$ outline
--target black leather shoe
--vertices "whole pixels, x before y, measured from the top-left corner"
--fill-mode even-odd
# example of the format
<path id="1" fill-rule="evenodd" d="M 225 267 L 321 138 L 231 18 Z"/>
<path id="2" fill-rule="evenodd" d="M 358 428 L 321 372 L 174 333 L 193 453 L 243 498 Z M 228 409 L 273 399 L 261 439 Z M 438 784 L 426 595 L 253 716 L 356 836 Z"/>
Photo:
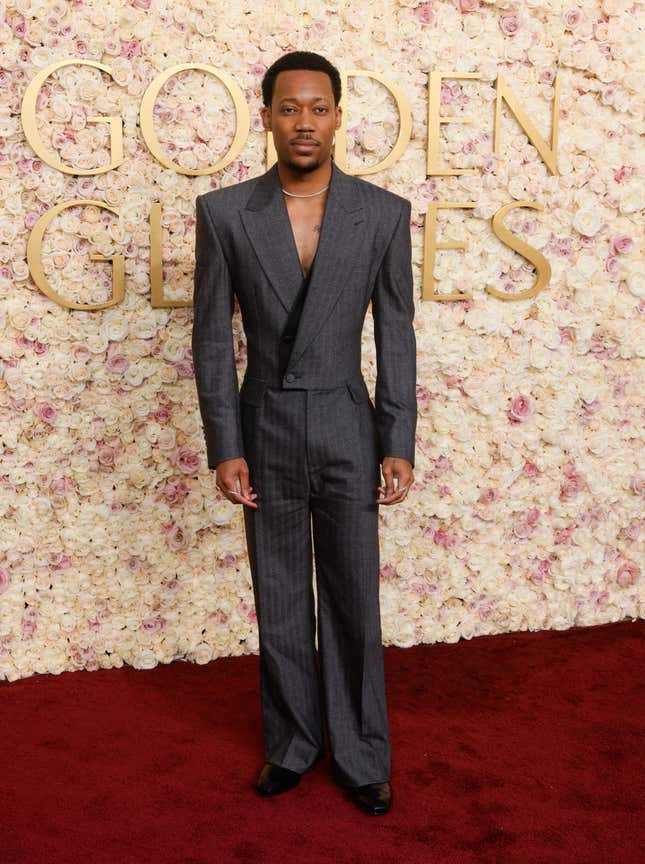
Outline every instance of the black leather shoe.
<path id="1" fill-rule="evenodd" d="M 301 778 L 301 774 L 286 768 L 266 762 L 260 774 L 256 787 L 258 793 L 265 796 L 275 795 L 290 790 L 299 784 Z"/>
<path id="2" fill-rule="evenodd" d="M 391 785 L 389 781 L 383 781 L 385 782 L 373 783 L 355 787 L 346 787 L 352 799 L 359 807 L 372 815 L 380 815 L 386 813 L 390 809 L 392 797 Z"/>

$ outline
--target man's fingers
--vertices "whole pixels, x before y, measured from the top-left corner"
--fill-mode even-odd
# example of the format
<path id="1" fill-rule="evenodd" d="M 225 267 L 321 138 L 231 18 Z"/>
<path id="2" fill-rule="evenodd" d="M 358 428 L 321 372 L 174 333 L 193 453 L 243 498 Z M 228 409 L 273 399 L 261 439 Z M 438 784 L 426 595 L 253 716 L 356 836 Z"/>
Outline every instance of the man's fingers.
<path id="1" fill-rule="evenodd" d="M 386 478 L 386 482 L 385 486 L 379 486 L 378 491 L 382 497 L 377 497 L 377 503 L 384 504 L 397 503 L 405 498 L 413 481 L 408 478 L 403 484 L 398 477 L 394 478 L 391 477 L 392 472 L 384 469 L 383 473 Z M 396 479 L 396 487 L 394 482 Z"/>
<path id="2" fill-rule="evenodd" d="M 235 503 L 240 503 L 257 509 L 258 505 L 252 500 L 257 497 L 257 493 L 247 496 L 238 491 L 228 489 L 223 491 L 228 499 Z"/>
<path id="3" fill-rule="evenodd" d="M 229 480 L 217 486 L 227 499 L 235 503 L 239 503 L 256 508 L 259 506 L 253 501 L 258 495 L 252 491 L 253 487 L 248 484 L 248 470 L 240 469 L 234 481 Z"/>

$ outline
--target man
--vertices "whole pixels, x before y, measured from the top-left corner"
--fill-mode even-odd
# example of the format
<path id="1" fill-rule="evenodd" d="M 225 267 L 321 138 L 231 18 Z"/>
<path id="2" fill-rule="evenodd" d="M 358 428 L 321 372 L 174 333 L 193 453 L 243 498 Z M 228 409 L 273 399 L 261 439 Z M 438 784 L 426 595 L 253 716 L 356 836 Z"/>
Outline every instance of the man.
<path id="1" fill-rule="evenodd" d="M 262 176 L 197 196 L 193 355 L 209 467 L 216 469 L 216 486 L 232 501 L 242 505 L 260 639 L 260 682 L 265 760 L 256 788 L 260 794 L 273 795 L 293 788 L 324 752 L 323 715 L 327 722 L 334 780 L 348 790 L 355 803 L 372 814 L 386 813 L 391 803 L 391 758 L 385 691 L 379 601 L 378 507 L 403 501 L 413 481 L 416 416 L 416 349 L 411 265 L 410 204 L 406 199 L 340 170 L 331 159 L 335 131 L 341 125 L 341 81 L 336 67 L 313 52 L 292 52 L 275 61 L 262 79 L 264 129 L 272 131 L 278 162 Z M 370 300 L 374 322 L 377 369 L 374 407 L 361 372 L 361 331 Z M 247 343 L 248 362 L 239 397 L 231 328 L 235 294 L 240 306 Z M 317 594 L 317 620 L 312 583 L 312 522 Z"/>

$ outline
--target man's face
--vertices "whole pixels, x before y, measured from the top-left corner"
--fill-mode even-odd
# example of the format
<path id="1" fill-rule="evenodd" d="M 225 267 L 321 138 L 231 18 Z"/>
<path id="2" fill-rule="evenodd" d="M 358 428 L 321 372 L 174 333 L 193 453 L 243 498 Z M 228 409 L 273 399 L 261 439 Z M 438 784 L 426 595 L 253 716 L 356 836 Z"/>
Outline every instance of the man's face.
<path id="1" fill-rule="evenodd" d="M 316 169 L 330 157 L 335 129 L 340 128 L 342 109 L 334 106 L 334 97 L 330 78 L 325 72 L 308 70 L 287 70 L 279 73 L 275 80 L 271 107 L 262 107 L 261 112 L 265 130 L 272 130 L 275 148 L 280 161 L 287 164 L 293 171 L 307 173 Z"/>

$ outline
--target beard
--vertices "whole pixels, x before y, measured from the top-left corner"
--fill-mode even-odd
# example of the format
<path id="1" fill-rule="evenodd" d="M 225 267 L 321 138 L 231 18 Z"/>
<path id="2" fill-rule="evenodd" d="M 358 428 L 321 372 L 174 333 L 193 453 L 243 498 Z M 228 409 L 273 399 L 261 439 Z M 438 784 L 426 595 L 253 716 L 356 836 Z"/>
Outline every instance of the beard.
<path id="1" fill-rule="evenodd" d="M 312 161 L 307 164 L 298 164 L 287 158 L 286 162 L 287 166 L 295 173 L 306 174 L 316 170 L 322 164 L 322 160 L 318 159 Z"/>

